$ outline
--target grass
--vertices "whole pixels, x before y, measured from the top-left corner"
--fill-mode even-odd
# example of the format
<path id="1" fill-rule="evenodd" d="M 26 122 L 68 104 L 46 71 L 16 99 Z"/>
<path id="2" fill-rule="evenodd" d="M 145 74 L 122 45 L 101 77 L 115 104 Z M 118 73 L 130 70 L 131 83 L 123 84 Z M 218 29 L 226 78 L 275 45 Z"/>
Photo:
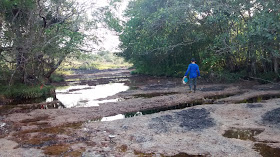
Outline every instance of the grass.
<path id="1" fill-rule="evenodd" d="M 50 78 L 50 82 L 54 83 L 63 82 L 65 81 L 64 78 L 63 74 L 59 74 L 55 73 L 56 74 L 52 74 Z"/>
<path id="2" fill-rule="evenodd" d="M 61 65 L 58 72 L 60 74 L 71 74 L 71 69 L 90 70 L 96 69 L 100 70 L 111 69 L 124 68 L 131 67 L 132 65 L 124 61 L 124 59 L 112 53 L 108 52 L 101 52 L 97 54 L 84 54 L 80 56 L 77 58 L 67 58 Z"/>
<path id="3" fill-rule="evenodd" d="M 70 69 L 63 67 L 61 68 L 55 71 L 57 72 L 54 72 L 58 75 L 64 76 L 65 75 L 69 75 L 73 74 L 73 71 L 70 70 L 71 68 Z"/>
<path id="4" fill-rule="evenodd" d="M 107 63 L 96 63 L 95 66 L 95 68 L 99 70 L 109 69 L 113 69 L 124 68 L 129 67 L 132 65 L 128 63 L 121 64 Z"/>

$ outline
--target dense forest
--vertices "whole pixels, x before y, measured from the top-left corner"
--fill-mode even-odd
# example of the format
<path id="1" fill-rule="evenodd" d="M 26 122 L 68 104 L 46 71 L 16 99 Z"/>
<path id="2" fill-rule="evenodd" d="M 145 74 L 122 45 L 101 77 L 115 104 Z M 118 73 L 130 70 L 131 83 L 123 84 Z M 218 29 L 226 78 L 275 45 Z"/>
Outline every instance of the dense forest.
<path id="1" fill-rule="evenodd" d="M 279 78 L 280 46 L 280 0 L 253 0 L 248 1 L 240 0 L 178 0 L 174 1 L 168 0 L 135 0 L 131 1 L 126 11 L 127 21 L 120 36 L 122 43 L 121 47 L 123 51 L 120 55 L 134 64 L 137 72 L 141 73 L 172 76 L 182 76 L 192 57 L 196 58 L 199 65 L 203 72 L 204 76 L 222 79 L 226 77 L 233 80 L 244 77 L 253 77 L 273 80 Z"/>

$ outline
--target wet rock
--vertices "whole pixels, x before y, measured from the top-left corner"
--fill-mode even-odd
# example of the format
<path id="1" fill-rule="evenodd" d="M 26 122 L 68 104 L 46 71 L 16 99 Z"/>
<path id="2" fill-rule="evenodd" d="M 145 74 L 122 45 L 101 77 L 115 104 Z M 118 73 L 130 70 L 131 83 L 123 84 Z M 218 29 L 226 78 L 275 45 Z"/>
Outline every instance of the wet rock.
<path id="1" fill-rule="evenodd" d="M 246 107 L 249 108 L 262 108 L 264 106 L 261 104 L 247 104 Z"/>
<path id="2" fill-rule="evenodd" d="M 271 90 L 279 90 L 280 89 L 280 85 L 274 84 L 268 84 L 264 85 L 258 85 L 254 87 L 253 88 L 253 89 L 258 90 L 266 91 Z"/>
<path id="3" fill-rule="evenodd" d="M 174 83 L 168 83 L 166 84 L 154 84 L 144 87 L 143 90 L 156 90 L 170 88 L 174 87 L 177 85 Z"/>
<path id="4" fill-rule="evenodd" d="M 183 131 L 191 131 L 196 130 L 196 131 L 209 128 L 214 126 L 215 124 L 212 118 L 209 117 L 210 113 L 210 112 L 205 109 L 187 109 L 189 110 L 185 110 L 175 113 L 175 115 L 174 116 L 170 115 L 166 115 L 154 118 L 152 118 L 152 121 L 149 125 L 149 129 L 154 129 L 156 134 L 157 133 L 165 133 L 169 131 L 172 127 L 171 123 L 172 124 L 179 124 L 179 128 L 183 128 Z"/>
<path id="5" fill-rule="evenodd" d="M 208 128 L 215 126 L 214 120 L 208 116 L 211 114 L 205 109 L 190 109 L 188 110 L 184 110 L 176 113 L 176 120 L 177 118 L 179 122 L 182 122 L 178 125 L 181 127 L 186 131 L 196 130 L 200 130 Z"/>
<path id="6" fill-rule="evenodd" d="M 154 129 L 156 130 L 155 133 L 165 133 L 169 131 L 169 124 L 168 126 L 167 122 L 172 122 L 174 121 L 174 117 L 173 119 L 172 115 L 163 115 L 165 116 L 155 117 L 157 118 L 152 118 L 152 122 L 149 125 L 149 129 Z"/>
<path id="7" fill-rule="evenodd" d="M 263 123 L 268 124 L 276 125 L 276 126 L 280 128 L 280 108 L 276 108 L 278 109 L 275 109 L 271 111 L 265 113 L 262 118 L 263 118 Z"/>
<path id="8" fill-rule="evenodd" d="M 32 148 L 41 148 L 47 146 L 51 146 L 57 144 L 57 141 L 46 141 L 44 142 L 43 142 L 39 144 L 21 144 L 20 147 L 23 148 L 29 149 Z"/>
<path id="9" fill-rule="evenodd" d="M 206 91 L 204 92 L 209 91 L 220 91 L 225 89 L 227 87 L 225 86 L 216 86 L 218 87 L 214 87 L 202 88 L 201 91 Z"/>

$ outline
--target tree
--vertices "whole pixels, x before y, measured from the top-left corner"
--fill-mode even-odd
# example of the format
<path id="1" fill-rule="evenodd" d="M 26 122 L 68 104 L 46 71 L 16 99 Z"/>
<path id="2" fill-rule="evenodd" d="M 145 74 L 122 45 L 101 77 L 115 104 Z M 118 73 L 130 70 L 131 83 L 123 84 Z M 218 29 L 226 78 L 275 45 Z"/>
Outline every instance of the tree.
<path id="1" fill-rule="evenodd" d="M 224 71 L 239 73 L 245 69 L 248 75 L 255 76 L 261 73 L 265 73 L 272 72 L 278 75 L 279 71 L 279 21 L 279 1 L 269 0 L 244 1 L 240 0 L 231 1 L 229 0 L 199 0 L 195 1 L 185 0 L 174 1 L 164 0 L 136 0 L 131 1 L 126 13 L 128 20 L 121 35 L 122 47 L 123 50 L 122 55 L 127 60 L 133 63 L 139 72 L 155 74 L 172 75 L 181 74 L 177 71 L 183 71 L 191 57 L 196 57 L 202 64 L 202 70 L 209 72 L 213 71 L 222 73 Z"/>
<path id="2" fill-rule="evenodd" d="M 84 35 L 79 32 L 82 18 L 80 15 L 80 10 L 76 9 L 76 4 L 65 0 L 15 0 L 12 1 L 8 0 L 4 0 L 0 2 L 0 15 L 1 23 L 0 32 L 1 36 L 0 41 L 1 41 L 0 54 L 1 71 L 5 71 L 4 67 L 7 67 L 11 82 L 20 82 L 25 84 L 38 83 L 44 81 L 42 80 L 48 81 L 51 75 L 58 67 L 68 54 L 78 51 L 83 39 Z"/>
<path id="3" fill-rule="evenodd" d="M 200 25 L 196 23 L 197 19 L 194 17 L 196 13 L 194 11 L 187 1 L 176 1 L 158 0 L 154 1 L 141 0 L 137 1 L 132 1 L 127 11 L 127 15 L 130 19 L 127 23 L 125 28 L 121 36 L 122 46 L 124 50 L 122 55 L 128 60 L 131 61 L 140 72 L 144 72 L 163 75 L 171 75 L 180 68 L 184 68 L 188 58 L 190 58 L 194 56 L 198 58 L 199 55 L 195 48 L 198 43 L 204 43 L 207 39 L 198 31 L 200 26 Z"/>

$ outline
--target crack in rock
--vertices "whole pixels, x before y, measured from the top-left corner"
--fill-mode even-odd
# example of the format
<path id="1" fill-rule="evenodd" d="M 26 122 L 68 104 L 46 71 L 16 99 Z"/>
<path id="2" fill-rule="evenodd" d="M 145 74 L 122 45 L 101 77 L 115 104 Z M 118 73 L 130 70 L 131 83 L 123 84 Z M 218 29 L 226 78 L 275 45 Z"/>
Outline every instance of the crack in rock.
<path id="1" fill-rule="evenodd" d="M 261 104 L 248 104 L 247 103 L 246 108 L 262 108 L 264 106 Z"/>

